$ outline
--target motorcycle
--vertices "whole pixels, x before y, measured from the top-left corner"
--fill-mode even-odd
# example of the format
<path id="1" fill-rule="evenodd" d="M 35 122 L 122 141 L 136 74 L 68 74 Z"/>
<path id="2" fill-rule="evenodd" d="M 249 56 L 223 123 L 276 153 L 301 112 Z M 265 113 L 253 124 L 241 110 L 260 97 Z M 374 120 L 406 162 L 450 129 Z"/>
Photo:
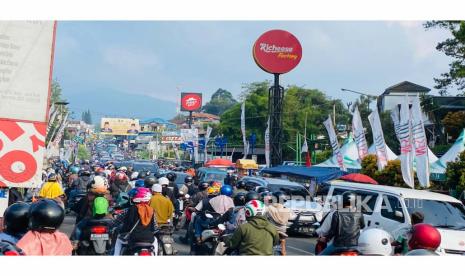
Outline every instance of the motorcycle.
<path id="1" fill-rule="evenodd" d="M 174 231 L 174 227 L 172 225 L 168 224 L 163 224 L 158 227 L 158 231 L 155 235 L 156 239 L 157 239 L 158 249 L 158 255 L 175 255 L 177 254 L 177 250 L 173 246 L 175 242 L 172 236 Z"/>
<path id="2" fill-rule="evenodd" d="M 185 210 L 188 205 L 189 199 L 190 198 L 189 194 L 183 194 L 181 191 L 178 198 L 177 198 L 179 209 L 179 211 L 176 211 L 173 217 L 173 225 L 176 230 L 183 228 L 186 224 Z"/>
<path id="3" fill-rule="evenodd" d="M 201 243 L 196 245 L 195 252 L 196 255 L 219 255 L 216 253 L 218 245 L 221 240 L 221 236 L 225 233 L 226 227 L 222 224 L 217 224 L 219 225 L 212 224 L 209 228 L 202 231 L 201 236 Z M 206 217 L 213 220 L 213 216 L 210 214 L 206 214 Z"/>
<path id="4" fill-rule="evenodd" d="M 77 190 L 71 190 L 70 193 L 69 200 L 68 198 L 66 207 L 65 211 L 67 215 L 68 214 L 72 212 L 77 212 L 77 210 L 76 208 L 79 201 L 83 198 L 87 196 L 87 194 L 85 191 Z"/>
<path id="5" fill-rule="evenodd" d="M 111 249 L 112 245 L 111 237 L 112 233 L 111 225 L 114 220 L 108 219 L 96 219 L 88 221 L 88 227 L 82 230 L 81 238 L 79 242 L 76 251 L 76 255 L 108 255 Z"/>

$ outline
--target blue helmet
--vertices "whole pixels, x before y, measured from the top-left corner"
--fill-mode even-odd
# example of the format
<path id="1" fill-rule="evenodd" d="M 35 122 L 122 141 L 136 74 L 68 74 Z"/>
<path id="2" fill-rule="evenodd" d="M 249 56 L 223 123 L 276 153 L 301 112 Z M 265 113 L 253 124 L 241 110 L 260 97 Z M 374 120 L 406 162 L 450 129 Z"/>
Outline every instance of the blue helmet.
<path id="1" fill-rule="evenodd" d="M 134 188 L 130 190 L 127 194 L 130 200 L 131 199 L 137 194 L 137 188 Z"/>
<path id="2" fill-rule="evenodd" d="M 136 188 L 141 187 L 145 187 L 145 186 L 144 182 L 145 183 L 144 179 L 139 179 L 135 181 L 135 186 Z"/>
<path id="3" fill-rule="evenodd" d="M 73 174 L 78 174 L 78 173 L 80 169 L 79 167 L 73 166 L 70 168 L 70 172 Z"/>
<path id="4" fill-rule="evenodd" d="M 220 190 L 220 194 L 223 195 L 225 195 L 231 197 L 233 193 L 233 189 L 232 186 L 228 185 L 223 185 Z"/>

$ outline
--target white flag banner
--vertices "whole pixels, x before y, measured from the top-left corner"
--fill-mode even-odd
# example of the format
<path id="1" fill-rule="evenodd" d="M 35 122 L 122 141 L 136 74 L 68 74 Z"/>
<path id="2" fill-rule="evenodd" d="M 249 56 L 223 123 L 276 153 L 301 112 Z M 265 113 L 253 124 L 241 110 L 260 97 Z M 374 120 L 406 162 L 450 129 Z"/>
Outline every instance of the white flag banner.
<path id="1" fill-rule="evenodd" d="M 0 87 L 0 118 L 36 122 L 46 122 L 48 118 L 47 114 L 49 106 L 49 95 L 51 82 L 53 49 L 55 32 L 55 22 L 51 21 L 0 21 L 0 41 L 1 55 L 0 70 L 1 74 Z"/>
<path id="2" fill-rule="evenodd" d="M 373 135 L 373 141 L 375 145 L 376 153 L 377 157 L 378 169 L 381 170 L 387 165 L 388 158 L 387 153 L 387 149 L 380 120 L 377 108 L 375 108 L 372 113 L 368 116 L 369 122 L 371 126 Z"/>
<path id="3" fill-rule="evenodd" d="M 390 115 L 394 125 L 394 128 L 396 136 L 400 143 L 399 132 L 400 116 L 399 112 L 399 108 L 397 106 L 391 110 Z"/>
<path id="4" fill-rule="evenodd" d="M 330 116 L 328 116 L 328 119 L 324 121 L 324 125 L 328 133 L 329 138 L 333 152 L 333 156 L 335 156 L 337 161 L 338 166 L 343 170 L 345 171 L 345 167 L 343 161 L 342 153 L 341 153 L 339 144 L 338 143 L 337 138 L 332 121 Z"/>
<path id="5" fill-rule="evenodd" d="M 301 153 L 307 153 L 308 151 L 308 146 L 306 137 L 304 135 L 304 142 L 301 149 Z"/>
<path id="6" fill-rule="evenodd" d="M 404 101 L 402 101 L 401 106 L 400 114 L 399 131 L 399 137 L 401 148 L 401 153 L 400 157 L 402 174 L 404 181 L 409 187 L 414 188 L 413 163 L 413 147 L 412 143 L 411 120 L 409 106 L 409 101 L 407 95 Z"/>
<path id="7" fill-rule="evenodd" d="M 241 106 L 241 130 L 243 138 L 244 156 L 243 158 L 246 159 L 248 154 L 248 145 L 246 136 L 245 123 L 245 101 L 244 101 Z"/>
<path id="8" fill-rule="evenodd" d="M 61 122 L 60 126 L 59 127 L 55 137 L 54 140 L 55 143 L 59 143 L 60 142 L 64 132 L 64 130 L 66 126 L 68 115 L 68 113 L 67 113 Z"/>
<path id="9" fill-rule="evenodd" d="M 361 117 L 357 106 L 356 106 L 353 114 L 352 127 L 355 141 L 357 146 L 359 158 L 361 161 L 368 153 L 368 147 L 365 135 L 365 131 L 363 126 Z"/>
<path id="10" fill-rule="evenodd" d="M 412 104 L 412 136 L 414 151 L 416 162 L 416 167 L 417 177 L 422 187 L 429 187 L 429 178 L 430 174 L 429 170 L 429 166 L 428 149 L 426 135 L 422 118 L 422 114 L 419 97 L 418 96 L 413 99 Z"/>
<path id="11" fill-rule="evenodd" d="M 179 152 L 176 144 L 173 142 L 172 145 L 175 155 L 177 160 L 180 160 Z"/>
<path id="12" fill-rule="evenodd" d="M 193 127 L 192 130 L 193 134 L 194 154 L 194 159 L 196 163 L 199 159 L 198 150 L 198 129 Z"/>
<path id="13" fill-rule="evenodd" d="M 265 153 L 266 167 L 270 167 L 270 118 L 268 118 L 267 125 L 267 127 L 265 131 Z"/>
<path id="14" fill-rule="evenodd" d="M 204 152 L 205 160 L 203 161 L 207 162 L 208 160 L 208 153 L 207 151 L 209 139 L 212 131 L 212 129 L 209 125 L 207 128 L 207 131 L 205 135 L 205 145 Z"/>

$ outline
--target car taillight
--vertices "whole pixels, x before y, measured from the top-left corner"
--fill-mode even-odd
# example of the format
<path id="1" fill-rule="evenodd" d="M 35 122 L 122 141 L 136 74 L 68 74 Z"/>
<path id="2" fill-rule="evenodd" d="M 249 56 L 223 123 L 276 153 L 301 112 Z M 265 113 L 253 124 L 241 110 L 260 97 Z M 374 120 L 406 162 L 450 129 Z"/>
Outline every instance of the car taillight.
<path id="1" fill-rule="evenodd" d="M 5 251 L 3 255 L 6 256 L 19 256 L 20 254 L 16 251 Z"/>
<path id="2" fill-rule="evenodd" d="M 96 234 L 100 234 L 107 233 L 107 227 L 103 226 L 95 226 L 91 228 L 91 233 Z"/>
<path id="3" fill-rule="evenodd" d="M 143 250 L 139 252 L 139 256 L 151 256 L 151 253 L 147 250 Z"/>
<path id="4" fill-rule="evenodd" d="M 339 255 L 342 256 L 358 256 L 358 253 L 354 251 L 350 251 L 348 252 L 343 252 Z"/>

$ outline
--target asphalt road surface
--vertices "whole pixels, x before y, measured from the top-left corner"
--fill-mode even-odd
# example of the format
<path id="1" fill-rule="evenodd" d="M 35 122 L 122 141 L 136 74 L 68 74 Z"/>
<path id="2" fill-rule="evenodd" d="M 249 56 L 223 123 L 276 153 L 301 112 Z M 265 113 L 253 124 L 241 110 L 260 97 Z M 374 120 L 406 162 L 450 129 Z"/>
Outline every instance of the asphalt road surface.
<path id="1" fill-rule="evenodd" d="M 287 245 L 286 247 L 288 255 L 313 255 L 316 242 L 316 239 L 312 237 L 300 235 L 291 235 L 287 240 Z M 179 237 L 185 234 L 184 230 L 179 230 L 174 235 L 174 239 L 176 243 L 174 246 L 178 251 L 178 255 L 189 255 L 190 248 L 188 245 L 184 244 L 179 241 Z M 64 222 L 60 228 L 60 230 L 70 236 L 74 227 L 75 217 L 73 216 L 66 216 Z"/>

